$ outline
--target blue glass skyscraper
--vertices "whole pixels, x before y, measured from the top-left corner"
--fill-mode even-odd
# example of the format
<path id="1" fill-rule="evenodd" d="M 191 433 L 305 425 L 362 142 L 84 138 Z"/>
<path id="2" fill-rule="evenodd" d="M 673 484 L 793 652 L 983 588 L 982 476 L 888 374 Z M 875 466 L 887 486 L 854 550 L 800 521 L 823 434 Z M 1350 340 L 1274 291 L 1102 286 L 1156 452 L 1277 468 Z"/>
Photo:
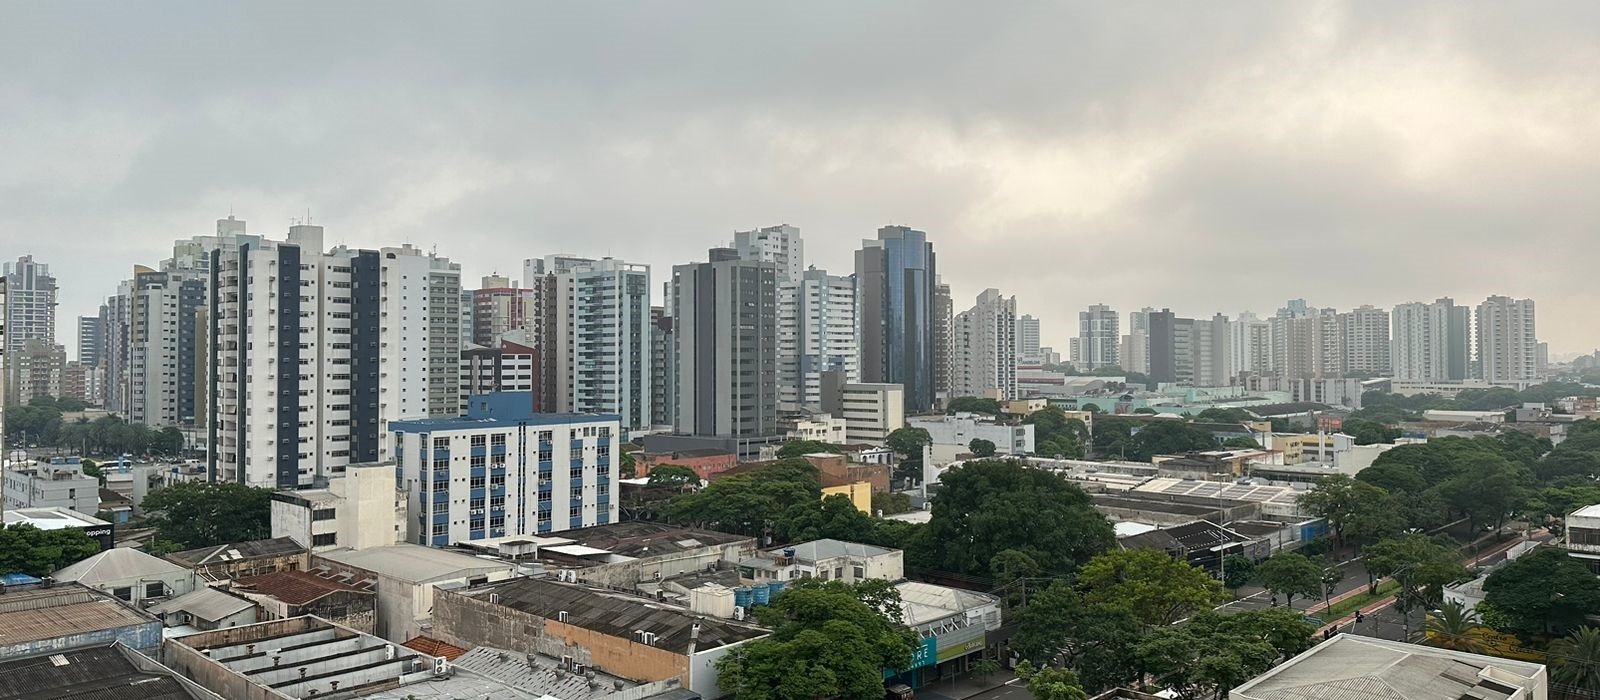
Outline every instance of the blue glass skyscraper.
<path id="1" fill-rule="evenodd" d="M 877 239 L 864 241 L 856 256 L 856 273 L 861 326 L 860 367 L 861 381 L 869 383 L 894 383 L 903 385 L 907 413 L 931 410 L 936 401 L 935 368 L 942 355 L 935 348 L 936 322 L 934 297 L 937 280 L 934 252 L 925 232 L 902 226 L 887 226 L 879 229 Z"/>

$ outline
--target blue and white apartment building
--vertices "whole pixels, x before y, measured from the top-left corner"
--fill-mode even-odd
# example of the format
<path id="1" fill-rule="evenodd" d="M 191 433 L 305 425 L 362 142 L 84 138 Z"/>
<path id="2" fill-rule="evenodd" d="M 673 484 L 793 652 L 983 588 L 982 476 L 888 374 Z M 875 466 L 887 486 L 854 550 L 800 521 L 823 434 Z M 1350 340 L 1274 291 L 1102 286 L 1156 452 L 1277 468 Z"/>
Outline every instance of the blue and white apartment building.
<path id="1" fill-rule="evenodd" d="M 502 392 L 470 397 L 466 417 L 390 422 L 391 446 L 399 483 L 408 496 L 407 541 L 433 546 L 509 536 L 538 535 L 615 522 L 618 515 L 619 416 L 611 414 L 534 413 L 529 392 Z"/>

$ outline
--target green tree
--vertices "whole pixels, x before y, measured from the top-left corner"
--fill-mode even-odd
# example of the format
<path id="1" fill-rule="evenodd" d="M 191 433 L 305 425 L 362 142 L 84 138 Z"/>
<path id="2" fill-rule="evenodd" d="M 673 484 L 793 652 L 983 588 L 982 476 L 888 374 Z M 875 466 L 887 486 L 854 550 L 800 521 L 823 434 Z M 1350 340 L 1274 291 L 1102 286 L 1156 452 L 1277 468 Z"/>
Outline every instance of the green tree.
<path id="1" fill-rule="evenodd" d="M 10 573 L 19 572 L 38 577 L 47 575 L 54 571 L 98 553 L 100 549 L 100 544 L 77 529 L 42 530 L 26 523 L 0 527 L 0 573 Z"/>
<path id="2" fill-rule="evenodd" d="M 694 470 L 687 466 L 672 464 L 664 464 L 653 467 L 650 471 L 647 482 L 648 486 L 681 486 L 700 483 L 700 479 Z"/>
<path id="3" fill-rule="evenodd" d="M 815 466 L 803 459 L 786 459 L 758 471 L 713 480 L 705 488 L 676 496 L 666 505 L 665 514 L 669 521 L 680 524 L 687 524 L 752 536 L 762 535 L 794 505 L 816 503 L 821 497 L 820 474 Z"/>
<path id="4" fill-rule="evenodd" d="M 1276 595 L 1285 596 L 1286 604 L 1292 606 L 1293 597 L 1298 596 L 1317 596 L 1321 588 L 1321 569 L 1305 556 L 1294 552 L 1279 551 L 1256 566 L 1256 578 L 1268 589 Z"/>
<path id="5" fill-rule="evenodd" d="M 97 463 L 92 460 L 87 458 L 83 458 L 80 463 L 84 474 L 97 479 L 102 487 L 106 485 L 106 476 L 103 469 Z"/>
<path id="6" fill-rule="evenodd" d="M 995 399 L 972 397 L 968 396 L 952 398 L 946 405 L 946 413 L 952 415 L 958 413 L 982 413 L 992 415 L 999 415 L 1003 412 L 999 401 Z"/>
<path id="7" fill-rule="evenodd" d="M 1089 432 L 1083 422 L 1077 419 L 1067 417 L 1063 409 L 1056 406 L 1048 406 L 1029 415 L 1024 419 L 1024 423 L 1033 425 L 1035 434 L 1035 453 L 1045 457 L 1077 459 L 1084 456 L 1084 446 L 1089 440 Z"/>
<path id="8" fill-rule="evenodd" d="M 926 429 L 906 427 L 894 430 L 885 438 L 885 445 L 899 456 L 894 472 L 894 478 L 921 480 L 923 467 L 923 448 L 932 442 L 931 436 Z"/>
<path id="9" fill-rule="evenodd" d="M 1088 696 L 1084 690 L 1076 673 L 1070 670 L 1046 667 L 1036 669 L 1025 660 L 1016 669 L 1018 677 L 1026 683 L 1031 696 L 1037 700 L 1087 700 Z"/>
<path id="10" fill-rule="evenodd" d="M 1559 631 L 1574 630 L 1585 625 L 1587 615 L 1600 613 L 1600 582 L 1588 568 L 1561 549 L 1549 548 L 1528 553 L 1496 569 L 1484 583 L 1485 601 L 1497 614 L 1490 619 L 1501 629 L 1529 639 L 1553 629 Z"/>
<path id="11" fill-rule="evenodd" d="M 1528 496 L 1527 486 L 1532 480 L 1527 470 L 1516 466 L 1499 455 L 1479 454 L 1468 459 L 1459 474 L 1437 487 L 1439 494 L 1451 508 L 1463 515 L 1475 529 L 1479 525 L 1492 524 L 1500 528 L 1508 516 L 1523 506 Z"/>
<path id="12" fill-rule="evenodd" d="M 1128 458 L 1140 461 L 1150 461 L 1153 456 L 1167 454 L 1183 454 L 1188 452 L 1215 449 L 1219 443 L 1211 433 L 1194 427 L 1187 422 L 1175 420 L 1151 420 L 1131 438 L 1128 451 Z"/>
<path id="13" fill-rule="evenodd" d="M 994 456 L 996 451 L 996 445 L 991 441 L 979 438 L 974 438 L 968 445 L 970 451 L 974 456 L 982 458 Z"/>
<path id="14" fill-rule="evenodd" d="M 1342 431 L 1354 438 L 1356 445 L 1387 444 L 1392 444 L 1394 440 L 1401 436 L 1401 431 L 1371 420 L 1355 419 L 1349 419 L 1343 422 Z"/>
<path id="15" fill-rule="evenodd" d="M 857 509 L 848 495 L 835 494 L 818 501 L 802 502 L 789 506 L 775 523 L 774 532 L 781 541 L 800 542 L 822 539 L 835 539 L 844 541 L 869 543 L 874 537 L 874 519 Z"/>
<path id="16" fill-rule="evenodd" d="M 1592 478 L 1600 474 L 1600 454 L 1593 452 L 1576 449 L 1567 449 L 1564 444 L 1539 460 L 1535 466 L 1535 475 L 1540 481 L 1549 482 L 1563 477 L 1574 476 Z"/>
<path id="17" fill-rule="evenodd" d="M 1068 584 L 1057 581 L 1035 595 L 1016 615 L 1018 627 L 1009 647 L 1021 657 L 1038 665 L 1049 665 L 1063 652 L 1071 641 L 1077 614 L 1083 607 L 1081 595 Z"/>
<path id="18" fill-rule="evenodd" d="M 923 553 L 929 563 L 943 570 L 974 575 L 986 575 L 989 562 L 1000 552 L 1011 548 L 1030 556 L 1046 574 L 1067 574 L 1097 553 L 1110 549 L 1115 543 L 1113 530 L 1106 518 L 1093 508 L 1088 494 L 1049 471 L 1028 467 L 1014 460 L 974 460 L 944 472 L 933 506 Z"/>
<path id="19" fill-rule="evenodd" d="M 1239 554 L 1230 554 L 1225 557 L 1223 562 L 1224 576 L 1222 580 L 1224 587 L 1234 591 L 1248 584 L 1254 579 L 1256 565 L 1254 561 L 1247 557 Z"/>
<path id="20" fill-rule="evenodd" d="M 1381 488 L 1391 493 L 1400 493 L 1419 494 L 1426 490 L 1430 485 L 1424 478 L 1420 470 L 1411 464 L 1395 463 L 1376 464 L 1363 469 L 1354 476 L 1356 480 Z"/>
<path id="21" fill-rule="evenodd" d="M 1424 643 L 1441 648 L 1470 653 L 1483 654 L 1491 631 L 1482 625 L 1476 612 L 1454 601 L 1444 601 L 1438 609 L 1429 612 L 1424 628 Z"/>
<path id="22" fill-rule="evenodd" d="M 908 668 L 917 642 L 916 635 L 900 624 L 900 618 L 883 614 L 883 608 L 898 608 L 898 596 L 887 584 L 850 586 L 840 582 L 806 579 L 793 584 L 769 605 L 757 608 L 757 618 L 773 631 L 769 636 L 742 645 L 717 662 L 719 688 L 737 700 L 811 700 L 815 698 L 875 698 L 882 697 L 883 669 Z"/>
<path id="23" fill-rule="evenodd" d="M 1584 627 L 1574 631 L 1571 635 L 1554 641 L 1550 647 L 1551 680 L 1570 689 L 1579 691 L 1590 697 L 1600 693 L 1600 629 L 1593 627 Z"/>
<path id="24" fill-rule="evenodd" d="M 1257 416 L 1242 408 L 1208 408 L 1193 416 L 1193 421 L 1203 423 L 1216 423 L 1229 424 L 1253 422 L 1259 420 Z"/>
<path id="25" fill-rule="evenodd" d="M 156 529 L 156 538 L 180 549 L 188 549 L 261 539 L 270 536 L 270 517 L 271 490 L 226 482 L 187 482 L 173 485 L 152 493 L 144 498 L 141 507 L 149 515 L 148 524 Z"/>
<path id="26" fill-rule="evenodd" d="M 1166 625 L 1222 602 L 1226 597 L 1221 583 L 1202 570 L 1168 556 L 1165 552 L 1149 549 L 1112 550 L 1096 556 L 1077 571 L 1077 585 L 1083 591 L 1086 604 L 1102 608 L 1125 608 L 1141 623 L 1150 626 Z"/>
<path id="27" fill-rule="evenodd" d="M 799 457 L 809 454 L 817 454 L 821 453 L 832 454 L 839 454 L 840 452 L 838 448 L 825 442 L 814 440 L 791 440 L 784 443 L 778 450 L 776 454 L 778 458 L 786 458 Z"/>
<path id="28" fill-rule="evenodd" d="M 1314 487 L 1299 497 L 1300 504 L 1311 513 L 1326 518 L 1337 542 L 1343 545 L 1346 540 L 1346 531 L 1355 520 L 1366 518 L 1362 525 L 1363 535 L 1368 537 L 1384 532 L 1391 524 L 1396 532 L 1404 524 L 1395 519 L 1382 517 L 1386 513 L 1394 513 L 1396 508 L 1382 489 L 1342 474 L 1335 474 L 1321 478 Z"/>
<path id="29" fill-rule="evenodd" d="M 1243 436 L 1239 436 L 1226 439 L 1222 443 L 1222 447 L 1230 449 L 1262 449 L 1262 445 L 1258 441 L 1251 437 Z"/>
<path id="30" fill-rule="evenodd" d="M 636 478 L 637 468 L 637 464 L 632 452 L 622 452 L 620 458 L 619 472 L 621 478 L 629 479 Z"/>
<path id="31" fill-rule="evenodd" d="M 1155 628 L 1136 646 L 1138 663 L 1162 685 L 1172 689 L 1185 700 L 1226 696 L 1228 691 L 1267 670 L 1277 659 L 1292 656 L 1310 647 L 1313 628 L 1292 610 L 1272 609 L 1221 615 L 1209 610 L 1196 615 L 1188 624 Z"/>
<path id="32" fill-rule="evenodd" d="M 910 495 L 903 493 L 891 493 L 875 492 L 872 496 L 872 506 L 874 511 L 885 516 L 909 512 L 913 509 Z"/>
<path id="33" fill-rule="evenodd" d="M 1437 599 L 1443 586 L 1466 577 L 1466 572 L 1460 561 L 1458 551 L 1421 534 L 1410 534 L 1398 538 L 1386 540 L 1367 547 L 1364 554 L 1364 564 L 1370 575 L 1393 578 L 1400 586 L 1398 600 L 1403 611 L 1411 604 Z"/>

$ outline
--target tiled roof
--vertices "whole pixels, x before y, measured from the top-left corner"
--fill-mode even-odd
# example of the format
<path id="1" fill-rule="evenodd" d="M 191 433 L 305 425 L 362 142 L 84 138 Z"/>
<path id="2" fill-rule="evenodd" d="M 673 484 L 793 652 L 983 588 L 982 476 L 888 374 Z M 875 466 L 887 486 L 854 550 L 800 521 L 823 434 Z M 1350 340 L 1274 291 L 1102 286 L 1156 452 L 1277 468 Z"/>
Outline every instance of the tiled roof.
<path id="1" fill-rule="evenodd" d="M 407 647 L 425 655 L 444 658 L 450 661 L 454 661 L 461 656 L 467 653 L 467 650 L 426 636 L 419 636 L 402 643 Z"/>
<path id="2" fill-rule="evenodd" d="M 357 586 L 326 578 L 304 571 L 281 571 L 238 579 L 234 583 L 236 592 L 270 596 L 290 605 L 305 605 L 338 591 L 371 592 L 371 586 Z"/>

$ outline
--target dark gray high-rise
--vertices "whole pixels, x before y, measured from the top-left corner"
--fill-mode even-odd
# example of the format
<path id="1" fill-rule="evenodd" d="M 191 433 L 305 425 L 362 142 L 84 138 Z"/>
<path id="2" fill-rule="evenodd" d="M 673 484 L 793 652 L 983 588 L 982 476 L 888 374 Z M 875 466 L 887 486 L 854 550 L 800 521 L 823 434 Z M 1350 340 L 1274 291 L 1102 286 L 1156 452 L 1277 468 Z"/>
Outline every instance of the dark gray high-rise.
<path id="1" fill-rule="evenodd" d="M 860 376 L 863 383 L 898 383 L 904 387 L 905 408 L 908 413 L 929 411 L 934 407 L 936 398 L 935 381 L 940 354 L 936 349 L 935 291 L 937 279 L 934 250 L 925 232 L 902 226 L 887 226 L 879 229 L 877 240 L 866 240 L 855 256 L 861 336 Z"/>
<path id="2" fill-rule="evenodd" d="M 722 437 L 765 437 L 777 434 L 777 304 L 775 263 L 741 259 L 732 248 L 711 249 L 708 262 L 674 266 L 671 290 L 673 335 L 676 343 L 676 400 L 675 431 L 681 434 Z"/>

